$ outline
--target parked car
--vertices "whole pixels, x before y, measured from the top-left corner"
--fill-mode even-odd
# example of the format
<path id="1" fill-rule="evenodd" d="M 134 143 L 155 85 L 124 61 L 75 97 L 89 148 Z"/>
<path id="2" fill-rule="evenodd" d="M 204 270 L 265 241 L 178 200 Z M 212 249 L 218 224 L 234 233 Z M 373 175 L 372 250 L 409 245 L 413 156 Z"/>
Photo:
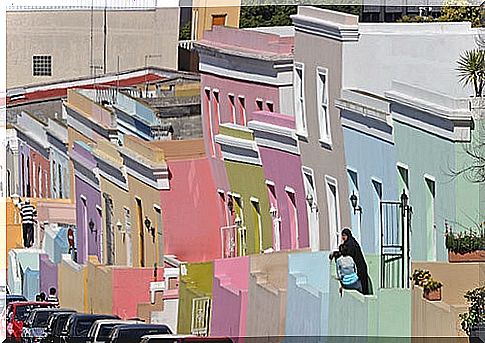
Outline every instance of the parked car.
<path id="1" fill-rule="evenodd" d="M 159 324 L 133 324 L 131 325 L 122 325 L 114 327 L 111 332 L 109 338 L 109 343 L 136 343 L 140 341 L 142 337 L 147 335 L 164 334 L 172 334 L 171 329 L 167 325 Z"/>
<path id="2" fill-rule="evenodd" d="M 232 339 L 225 337 L 205 337 L 195 336 L 173 335 L 149 335 L 147 336 L 143 336 L 139 343 L 233 343 Z"/>
<path id="3" fill-rule="evenodd" d="M 91 314 L 87 314 L 77 313 L 70 316 L 63 329 L 60 335 L 61 337 L 61 343 L 85 343 L 87 340 L 87 335 L 91 327 L 95 321 L 102 319 L 121 319 L 117 316 L 111 315 Z"/>
<path id="4" fill-rule="evenodd" d="M 32 309 L 37 308 L 54 308 L 59 306 L 55 303 L 43 302 L 23 302 L 14 302 L 10 303 L 7 309 L 7 338 L 16 338 L 20 339 L 24 322 L 28 317 Z"/>
<path id="5" fill-rule="evenodd" d="M 39 343 L 43 335 L 48 323 L 49 318 L 51 314 L 56 312 L 63 311 L 63 309 L 53 308 L 40 308 L 36 309 L 31 309 L 29 317 L 25 321 L 22 330 L 22 343 Z"/>
<path id="6" fill-rule="evenodd" d="M 111 331 L 115 326 L 133 324 L 141 324 L 144 322 L 137 320 L 119 320 L 103 319 L 101 320 L 97 320 L 92 326 L 87 336 L 90 343 L 104 343 L 109 340 L 109 335 Z"/>
<path id="7" fill-rule="evenodd" d="M 44 336 L 41 341 L 43 343 L 60 343 L 60 335 L 64 327 L 70 316 L 77 312 L 73 310 L 61 310 L 58 312 L 52 313 L 49 318 L 47 326 L 44 333 Z"/>
<path id="8" fill-rule="evenodd" d="M 28 301 L 25 296 L 16 294 L 7 294 L 6 297 L 6 303 L 7 307 L 11 302 L 17 302 L 22 301 L 24 302 Z"/>

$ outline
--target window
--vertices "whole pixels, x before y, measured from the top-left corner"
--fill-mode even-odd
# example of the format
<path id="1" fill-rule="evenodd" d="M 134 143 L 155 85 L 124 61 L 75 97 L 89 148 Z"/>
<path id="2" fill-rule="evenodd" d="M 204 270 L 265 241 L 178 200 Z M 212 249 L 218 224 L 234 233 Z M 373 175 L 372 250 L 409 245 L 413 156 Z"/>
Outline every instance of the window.
<path id="1" fill-rule="evenodd" d="M 239 96 L 239 121 L 240 125 L 246 126 L 246 115 L 245 100 L 244 96 Z"/>
<path id="2" fill-rule="evenodd" d="M 348 176 L 349 194 L 349 205 L 351 222 L 351 226 L 353 234 L 358 241 L 361 242 L 361 212 L 357 209 L 361 206 L 359 203 L 361 199 L 359 194 L 359 190 L 358 175 L 357 171 L 352 169 L 348 168 L 347 172 Z M 351 195 L 356 195 L 358 201 L 356 209 L 353 208 L 350 198 Z"/>
<path id="3" fill-rule="evenodd" d="M 278 204 L 277 200 L 275 187 L 274 183 L 267 181 L 267 185 L 269 198 L 270 202 L 270 214 L 272 218 L 273 226 L 273 247 L 275 251 L 281 251 L 281 218 L 279 218 Z"/>
<path id="4" fill-rule="evenodd" d="M 209 334 L 210 317 L 211 299 L 207 297 L 203 297 L 201 298 L 194 298 L 192 301 L 191 329 L 191 334 L 199 336 L 208 336 Z"/>
<path id="5" fill-rule="evenodd" d="M 227 14 L 219 14 L 217 15 L 212 15 L 212 26 L 225 26 L 226 22 L 226 18 Z"/>
<path id="6" fill-rule="evenodd" d="M 284 187 L 287 195 L 287 198 L 290 228 L 291 246 L 292 249 L 298 249 L 299 247 L 298 219 L 298 215 L 296 203 L 295 192 L 292 188 L 288 187 Z"/>
<path id="7" fill-rule="evenodd" d="M 40 164 L 38 167 L 37 173 L 38 177 L 38 181 L 39 185 L 38 192 L 39 198 L 42 198 L 43 196 L 43 187 L 42 172 Z"/>
<path id="8" fill-rule="evenodd" d="M 59 187 L 59 198 L 63 198 L 63 190 L 62 179 L 63 179 L 61 166 L 62 165 L 58 164 L 58 169 Z"/>
<path id="9" fill-rule="evenodd" d="M 232 121 L 233 124 L 236 124 L 236 112 L 235 101 L 235 97 L 233 94 L 229 94 L 228 97 L 229 98 L 230 110 Z"/>
<path id="10" fill-rule="evenodd" d="M 262 111 L 263 109 L 263 100 L 261 99 L 256 99 L 256 106 L 258 111 Z"/>
<path id="11" fill-rule="evenodd" d="M 34 198 L 37 197 L 37 191 L 38 187 L 37 182 L 36 165 L 35 161 L 33 161 L 32 173 L 33 177 L 33 196 Z"/>
<path id="12" fill-rule="evenodd" d="M 267 110 L 270 112 L 274 112 L 274 106 L 273 102 L 269 101 L 267 101 L 266 104 Z"/>
<path id="13" fill-rule="evenodd" d="M 38 56 L 33 56 L 33 76 L 51 76 L 52 74 L 52 57 L 49 55 L 36 55 Z"/>
<path id="14" fill-rule="evenodd" d="M 303 135 L 307 135 L 307 125 L 305 117 L 304 94 L 304 69 L 303 64 L 299 63 L 295 63 L 294 72 L 294 80 L 293 84 L 294 92 L 295 110 L 296 124 L 297 133 Z"/>
<path id="15" fill-rule="evenodd" d="M 124 207 L 124 211 L 125 233 L 125 239 L 127 255 L 126 262 L 127 266 L 133 266 L 132 244 L 132 237 L 131 218 L 130 209 L 126 207 Z"/>
<path id="16" fill-rule="evenodd" d="M 424 179 L 426 187 L 426 230 L 427 238 L 426 236 L 427 246 L 427 261 L 437 261 L 437 230 L 435 222 L 435 177 L 426 174 Z"/>
<path id="17" fill-rule="evenodd" d="M 318 113 L 319 124 L 320 138 L 321 142 L 331 144 L 330 123 L 329 119 L 328 102 L 328 73 L 327 69 L 318 67 L 317 70 L 317 91 Z"/>

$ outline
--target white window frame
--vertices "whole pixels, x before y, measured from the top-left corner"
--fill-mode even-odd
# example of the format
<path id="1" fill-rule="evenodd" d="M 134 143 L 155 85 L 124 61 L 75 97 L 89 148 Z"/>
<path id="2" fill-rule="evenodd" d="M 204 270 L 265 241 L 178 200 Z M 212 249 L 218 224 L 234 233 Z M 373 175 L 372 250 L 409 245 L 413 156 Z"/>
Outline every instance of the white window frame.
<path id="1" fill-rule="evenodd" d="M 211 299 L 208 297 L 192 298 L 191 318 L 191 334 L 199 336 L 208 336 L 209 334 L 210 319 L 211 309 Z M 198 312 L 202 310 L 202 314 L 201 318 L 197 318 L 199 315 L 194 312 Z"/>
<path id="2" fill-rule="evenodd" d="M 294 63 L 293 78 L 294 102 L 294 106 L 296 123 L 296 133 L 301 136 L 308 137 L 308 132 L 307 123 L 305 115 L 305 81 L 304 64 L 302 63 L 296 62 Z M 301 72 L 301 79 L 298 75 L 298 72 Z"/>
<path id="3" fill-rule="evenodd" d="M 264 102 L 262 98 L 256 98 L 255 102 L 256 106 L 256 110 L 259 111 L 264 111 Z"/>
<path id="4" fill-rule="evenodd" d="M 331 145 L 332 142 L 331 137 L 331 128 L 329 110 L 328 87 L 328 68 L 318 67 L 316 68 L 317 100 L 318 112 L 319 130 L 320 142 L 326 144 Z M 324 84 L 322 80 L 322 76 L 326 79 Z M 322 93 L 325 100 L 324 102 L 322 98 Z"/>
<path id="5" fill-rule="evenodd" d="M 210 137 L 210 143 L 212 148 L 211 155 L 214 159 L 216 153 L 214 135 L 212 119 L 212 99 L 211 88 L 209 87 L 205 87 L 204 90 L 204 102 L 207 102 L 207 107 L 208 111 L 207 115 L 208 117 Z M 209 97 L 206 96 L 209 95 Z"/>

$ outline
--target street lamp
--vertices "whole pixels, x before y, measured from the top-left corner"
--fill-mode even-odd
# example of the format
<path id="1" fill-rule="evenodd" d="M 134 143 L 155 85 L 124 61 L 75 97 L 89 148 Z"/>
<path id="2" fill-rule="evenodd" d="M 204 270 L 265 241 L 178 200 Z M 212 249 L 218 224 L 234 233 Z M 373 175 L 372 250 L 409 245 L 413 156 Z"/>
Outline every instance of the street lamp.
<path id="1" fill-rule="evenodd" d="M 314 198 L 312 194 L 308 194 L 306 197 L 306 200 L 310 208 L 311 212 L 318 212 L 318 208 L 316 203 L 314 202 Z"/>
<path id="2" fill-rule="evenodd" d="M 236 215 L 236 217 L 234 221 L 235 225 L 239 227 L 240 227 L 242 223 L 242 219 L 238 216 L 240 215 Z"/>
<path id="3" fill-rule="evenodd" d="M 353 191 L 351 196 L 350 197 L 351 204 L 353 208 L 354 212 L 354 216 L 357 212 L 360 212 L 362 215 L 362 208 L 359 204 L 358 206 L 358 199 L 357 195 Z"/>
<path id="4" fill-rule="evenodd" d="M 91 218 L 88 224 L 91 234 L 96 233 L 97 233 L 97 229 L 95 229 L 95 224 Z"/>

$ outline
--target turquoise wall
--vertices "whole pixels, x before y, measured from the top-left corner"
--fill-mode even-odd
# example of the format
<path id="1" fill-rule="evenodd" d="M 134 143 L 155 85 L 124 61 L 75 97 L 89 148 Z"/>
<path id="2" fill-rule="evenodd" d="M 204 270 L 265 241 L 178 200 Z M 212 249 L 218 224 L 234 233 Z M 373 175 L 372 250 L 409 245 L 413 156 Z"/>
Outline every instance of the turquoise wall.
<path id="1" fill-rule="evenodd" d="M 447 254 L 444 239 L 444 227 L 445 221 L 454 222 L 456 218 L 455 213 L 455 183 L 449 174 L 450 168 L 454 166 L 455 160 L 455 147 L 453 142 L 394 119 L 394 134 L 397 152 L 397 161 L 407 165 L 409 178 L 409 202 L 412 207 L 411 259 L 421 261 L 430 260 L 430 228 L 427 224 L 427 205 L 428 187 L 425 180 L 425 175 L 429 175 L 435 178 L 435 188 L 434 221 L 436 225 L 436 250 L 437 260 L 447 260 Z M 397 170 L 395 178 L 399 178 Z M 437 127 L 444 124 L 436 123 Z"/>

